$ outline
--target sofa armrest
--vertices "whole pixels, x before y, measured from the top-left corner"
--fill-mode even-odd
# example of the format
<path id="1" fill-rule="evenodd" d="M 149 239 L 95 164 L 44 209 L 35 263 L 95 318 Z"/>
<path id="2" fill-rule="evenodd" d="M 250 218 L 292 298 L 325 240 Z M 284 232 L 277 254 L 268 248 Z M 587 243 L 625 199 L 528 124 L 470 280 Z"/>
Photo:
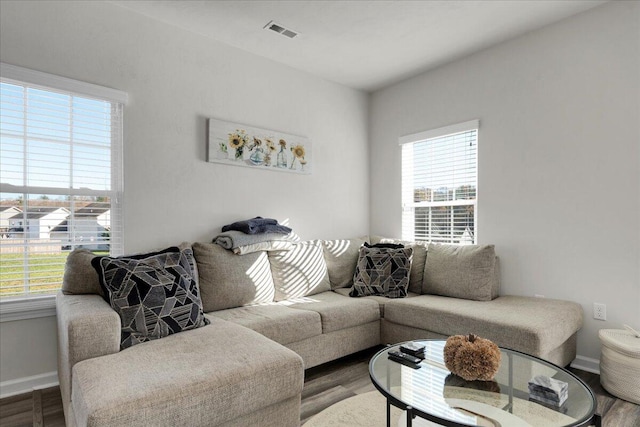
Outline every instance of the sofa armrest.
<path id="1" fill-rule="evenodd" d="M 120 351 L 121 324 L 118 314 L 98 295 L 66 295 L 59 291 L 56 297 L 56 304 L 58 339 L 58 374 L 63 402 L 66 408 L 71 396 L 71 374 L 73 366 L 80 361 L 105 355 L 116 353 Z"/>

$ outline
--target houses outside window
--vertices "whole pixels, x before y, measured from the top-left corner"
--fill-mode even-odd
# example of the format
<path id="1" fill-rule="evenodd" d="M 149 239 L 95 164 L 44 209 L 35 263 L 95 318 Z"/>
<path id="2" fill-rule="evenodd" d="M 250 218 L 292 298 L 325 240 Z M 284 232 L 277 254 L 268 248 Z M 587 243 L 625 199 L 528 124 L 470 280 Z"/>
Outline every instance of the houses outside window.
<path id="1" fill-rule="evenodd" d="M 402 239 L 437 243 L 460 244 L 475 244 L 477 240 L 477 151 L 479 122 L 477 120 L 405 136 L 400 138 L 402 153 Z"/>
<path id="2" fill-rule="evenodd" d="M 122 250 L 121 202 L 122 198 L 122 111 L 128 95 L 115 90 L 1 63 L 0 84 L 0 306 L 3 316 L 12 311 L 16 301 L 36 301 L 46 297 L 49 301 L 61 285 L 66 257 L 73 249 L 84 248 L 103 254 L 120 254 Z"/>

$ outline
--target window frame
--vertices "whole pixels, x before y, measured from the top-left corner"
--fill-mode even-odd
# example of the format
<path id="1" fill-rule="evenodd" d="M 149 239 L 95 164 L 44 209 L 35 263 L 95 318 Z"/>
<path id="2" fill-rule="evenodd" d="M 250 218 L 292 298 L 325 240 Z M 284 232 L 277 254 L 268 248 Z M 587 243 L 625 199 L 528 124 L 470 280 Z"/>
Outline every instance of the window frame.
<path id="1" fill-rule="evenodd" d="M 474 210 L 474 227 L 473 240 L 472 244 L 477 244 L 478 240 L 478 229 L 477 225 L 478 211 L 477 207 L 478 197 L 478 148 L 480 121 L 477 119 L 399 137 L 399 143 L 401 150 L 401 232 L 403 240 L 418 240 L 431 243 L 433 237 L 429 235 L 427 240 L 416 239 L 415 232 L 415 209 L 420 207 L 467 206 L 473 206 Z M 415 189 L 413 184 L 406 185 L 405 180 L 409 174 L 413 180 L 413 169 L 409 172 L 405 171 L 405 148 L 425 141 L 431 139 L 435 139 L 473 131 L 475 130 L 476 134 L 475 165 L 475 199 L 461 200 L 434 201 L 428 202 L 424 201 L 418 202 L 414 202 L 414 191 Z M 406 228 L 410 217 L 412 225 L 410 230 Z M 447 244 L 463 245 L 460 242 L 456 243 L 451 242 Z"/>
<path id="2" fill-rule="evenodd" d="M 124 107 L 128 101 L 128 94 L 122 91 L 76 80 L 0 62 L 0 81 L 12 84 L 25 85 L 38 89 L 55 92 L 62 92 L 75 96 L 96 99 L 112 103 L 112 110 L 119 114 L 117 129 L 112 129 L 111 158 L 111 187 L 109 191 L 87 190 L 89 192 L 109 193 L 111 200 L 111 229 L 117 228 L 120 232 L 112 232 L 110 243 L 111 253 L 117 255 L 122 252 L 124 231 L 122 203 L 124 190 L 123 169 L 123 163 L 124 123 L 122 114 Z M 52 316 L 56 315 L 55 308 L 55 294 L 50 295 L 23 295 L 8 297 L 0 300 L 0 322 Z M 38 194 L 43 191 L 58 194 L 80 195 L 82 191 L 60 188 L 44 188 L 26 185 L 18 186 L 0 183 L 0 193 L 23 193 Z"/>

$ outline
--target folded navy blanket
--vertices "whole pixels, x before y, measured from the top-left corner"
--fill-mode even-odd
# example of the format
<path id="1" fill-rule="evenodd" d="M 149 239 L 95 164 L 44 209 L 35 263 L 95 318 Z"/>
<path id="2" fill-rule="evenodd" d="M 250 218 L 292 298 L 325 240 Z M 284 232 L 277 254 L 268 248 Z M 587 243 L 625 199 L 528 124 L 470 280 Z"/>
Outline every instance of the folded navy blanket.
<path id="1" fill-rule="evenodd" d="M 266 233 L 289 234 L 292 230 L 291 228 L 278 224 L 277 220 L 269 218 L 255 217 L 256 218 L 235 222 L 222 227 L 222 232 L 232 231 L 233 230 L 242 232 L 246 234 L 259 234 Z"/>
<path id="2" fill-rule="evenodd" d="M 213 239 L 213 242 L 227 249 L 231 250 L 237 248 L 264 242 L 275 241 L 287 241 L 296 242 L 300 240 L 298 236 L 294 233 L 286 234 L 274 233 L 248 234 L 235 230 L 231 230 L 222 233 Z"/>

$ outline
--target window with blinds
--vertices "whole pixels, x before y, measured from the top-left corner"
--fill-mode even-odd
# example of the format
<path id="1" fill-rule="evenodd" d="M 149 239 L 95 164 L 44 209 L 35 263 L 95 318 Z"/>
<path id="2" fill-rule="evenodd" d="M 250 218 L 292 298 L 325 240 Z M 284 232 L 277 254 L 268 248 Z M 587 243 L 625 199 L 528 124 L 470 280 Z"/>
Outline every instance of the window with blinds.
<path id="1" fill-rule="evenodd" d="M 101 254 L 120 254 L 122 250 L 121 200 L 122 196 L 122 110 L 126 95 L 119 91 L 3 64 L 0 83 L 0 300 L 4 300 L 53 294 L 60 288 L 67 254 L 77 248 L 85 248 Z"/>
<path id="2" fill-rule="evenodd" d="M 475 244 L 477 232 L 476 226 L 477 212 L 476 208 L 477 192 L 477 151 L 479 122 L 476 120 L 407 136 L 400 138 L 402 153 L 402 239 L 453 244 Z"/>

